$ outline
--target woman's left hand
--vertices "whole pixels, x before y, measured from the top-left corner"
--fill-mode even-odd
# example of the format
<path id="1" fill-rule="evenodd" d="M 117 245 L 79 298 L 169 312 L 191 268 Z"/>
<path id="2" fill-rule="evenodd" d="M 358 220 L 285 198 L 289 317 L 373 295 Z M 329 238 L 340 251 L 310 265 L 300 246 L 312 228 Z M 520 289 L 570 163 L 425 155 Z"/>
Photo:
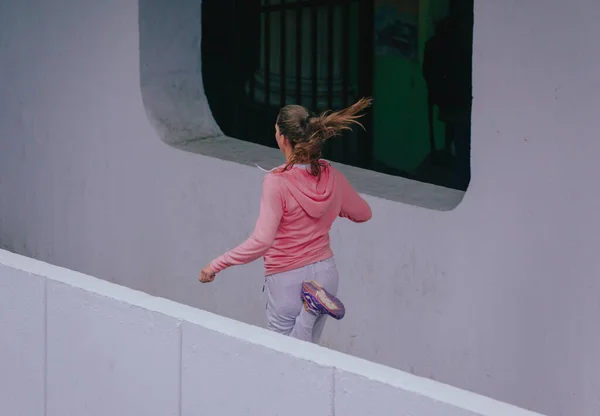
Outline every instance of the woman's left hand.
<path id="1" fill-rule="evenodd" d="M 208 264 L 201 272 L 199 277 L 199 281 L 202 283 L 208 283 L 214 281 L 216 275 Z"/>

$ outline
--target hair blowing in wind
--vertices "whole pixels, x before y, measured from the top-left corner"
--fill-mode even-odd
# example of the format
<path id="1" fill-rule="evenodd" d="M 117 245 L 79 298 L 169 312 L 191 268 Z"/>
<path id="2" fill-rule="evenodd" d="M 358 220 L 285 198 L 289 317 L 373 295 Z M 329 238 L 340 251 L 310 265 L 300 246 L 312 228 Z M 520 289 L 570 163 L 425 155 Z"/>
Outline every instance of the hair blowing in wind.
<path id="1" fill-rule="evenodd" d="M 364 110 L 370 106 L 372 101 L 370 98 L 362 98 L 351 106 L 337 111 L 326 111 L 318 115 L 312 115 L 305 107 L 297 105 L 288 105 L 281 109 L 276 122 L 282 135 L 288 139 L 292 147 L 292 153 L 284 169 L 288 170 L 295 164 L 310 164 L 310 171 L 313 176 L 320 176 L 322 163 L 320 161 L 323 145 L 327 140 L 341 135 L 344 131 L 352 129 L 353 124 L 365 128 L 358 120 L 364 115 Z"/>

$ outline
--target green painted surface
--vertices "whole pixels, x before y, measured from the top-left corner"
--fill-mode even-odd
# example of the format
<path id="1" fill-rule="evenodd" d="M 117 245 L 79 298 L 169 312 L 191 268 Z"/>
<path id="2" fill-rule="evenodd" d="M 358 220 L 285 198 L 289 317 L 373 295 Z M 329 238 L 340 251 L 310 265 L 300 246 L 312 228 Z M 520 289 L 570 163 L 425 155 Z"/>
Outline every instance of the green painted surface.
<path id="1" fill-rule="evenodd" d="M 419 23 L 419 60 L 410 60 L 400 57 L 376 57 L 375 62 L 373 99 L 374 98 L 374 159 L 389 167 L 413 173 L 430 151 L 427 106 L 427 89 L 421 70 L 423 51 L 425 43 L 433 33 L 433 21 L 442 17 L 447 9 L 447 0 L 422 0 L 420 4 Z M 435 121 L 435 133 L 437 148 L 443 147 L 444 136 L 442 123 Z"/>

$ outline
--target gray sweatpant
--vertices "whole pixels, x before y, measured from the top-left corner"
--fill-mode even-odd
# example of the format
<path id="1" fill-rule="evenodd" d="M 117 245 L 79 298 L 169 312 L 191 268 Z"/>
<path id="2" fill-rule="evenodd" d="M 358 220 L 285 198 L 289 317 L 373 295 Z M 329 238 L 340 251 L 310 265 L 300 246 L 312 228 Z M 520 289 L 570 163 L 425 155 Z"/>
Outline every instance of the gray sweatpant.
<path id="1" fill-rule="evenodd" d="M 301 288 L 304 281 L 314 280 L 322 284 L 325 289 L 333 295 L 337 295 L 339 281 L 339 277 L 334 257 L 293 270 L 267 276 L 266 281 L 267 303 L 266 307 L 267 329 L 302 340 L 317 343 L 324 327 L 326 316 L 322 315 L 318 317 L 311 314 L 304 309 L 301 297 Z"/>

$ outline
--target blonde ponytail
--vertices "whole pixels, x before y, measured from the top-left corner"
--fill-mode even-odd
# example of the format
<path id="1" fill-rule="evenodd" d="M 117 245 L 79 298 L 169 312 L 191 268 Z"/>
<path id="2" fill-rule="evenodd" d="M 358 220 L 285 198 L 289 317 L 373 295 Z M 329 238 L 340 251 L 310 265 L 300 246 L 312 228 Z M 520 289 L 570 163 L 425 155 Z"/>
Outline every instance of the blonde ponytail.
<path id="1" fill-rule="evenodd" d="M 310 173 L 314 176 L 320 176 L 322 169 L 321 157 L 323 144 L 328 140 L 334 137 L 339 136 L 346 130 L 351 130 L 353 124 L 365 128 L 358 120 L 364 115 L 364 111 L 372 104 L 371 98 L 361 98 L 358 102 L 344 109 L 337 111 L 326 111 L 316 116 L 311 116 L 306 108 L 299 106 L 286 106 L 280 112 L 277 121 L 280 131 L 290 142 L 293 150 L 290 159 L 283 170 L 288 170 L 295 164 L 309 163 L 311 167 Z"/>

